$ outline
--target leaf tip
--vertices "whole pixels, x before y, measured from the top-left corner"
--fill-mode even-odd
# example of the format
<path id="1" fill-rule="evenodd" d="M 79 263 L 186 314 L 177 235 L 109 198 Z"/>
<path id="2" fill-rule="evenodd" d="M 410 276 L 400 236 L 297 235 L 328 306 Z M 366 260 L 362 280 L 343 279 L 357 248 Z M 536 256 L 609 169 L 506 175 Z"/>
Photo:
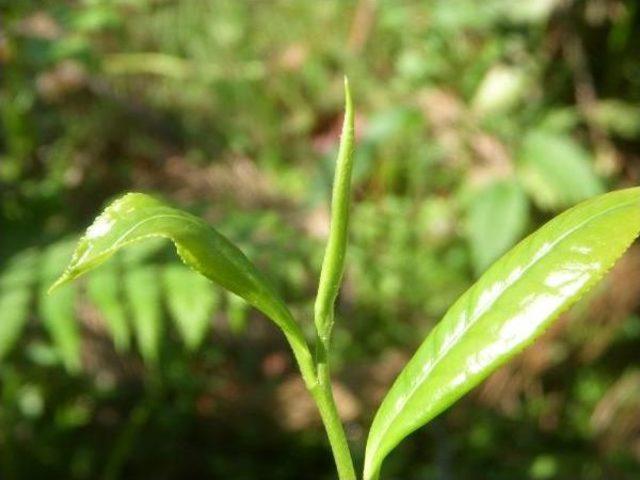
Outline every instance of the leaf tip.
<path id="1" fill-rule="evenodd" d="M 347 75 L 344 75 L 344 81 L 345 103 L 345 109 L 348 113 L 349 112 L 353 109 L 353 106 L 351 90 L 349 79 Z"/>
<path id="2" fill-rule="evenodd" d="M 69 275 L 65 272 L 54 282 L 51 285 L 47 290 L 47 295 L 51 295 L 52 293 L 60 287 L 66 284 L 71 280 Z"/>

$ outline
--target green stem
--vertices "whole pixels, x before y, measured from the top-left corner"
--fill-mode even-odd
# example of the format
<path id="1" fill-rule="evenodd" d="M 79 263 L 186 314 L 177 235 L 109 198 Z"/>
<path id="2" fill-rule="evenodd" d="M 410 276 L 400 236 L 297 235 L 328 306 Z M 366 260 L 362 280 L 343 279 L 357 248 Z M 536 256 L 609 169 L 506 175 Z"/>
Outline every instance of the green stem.
<path id="1" fill-rule="evenodd" d="M 310 392 L 314 389 L 318 383 L 315 363 L 308 344 L 304 341 L 300 341 L 300 337 L 285 333 L 285 336 L 292 350 L 302 377 L 306 387 Z"/>
<path id="2" fill-rule="evenodd" d="M 317 372 L 317 384 L 311 391 L 313 397 L 318 407 L 327 435 L 330 444 L 340 480 L 356 480 L 356 476 L 348 444 L 343 426 L 336 406 L 331 383 L 329 366 L 327 362 L 327 350 L 322 342 L 318 339 L 317 359 L 318 357 Z"/>
<path id="3" fill-rule="evenodd" d="M 347 238 L 354 139 L 354 109 L 348 82 L 345 76 L 345 114 L 333 188 L 331 208 L 331 227 L 320 276 L 318 291 L 314 308 L 314 317 L 317 333 L 315 362 L 317 383 L 310 390 L 316 402 L 329 439 L 340 480 L 357 480 L 346 436 L 336 406 L 331 383 L 328 357 L 331 335 L 334 319 L 334 304 L 340 288 L 344 267 Z"/>

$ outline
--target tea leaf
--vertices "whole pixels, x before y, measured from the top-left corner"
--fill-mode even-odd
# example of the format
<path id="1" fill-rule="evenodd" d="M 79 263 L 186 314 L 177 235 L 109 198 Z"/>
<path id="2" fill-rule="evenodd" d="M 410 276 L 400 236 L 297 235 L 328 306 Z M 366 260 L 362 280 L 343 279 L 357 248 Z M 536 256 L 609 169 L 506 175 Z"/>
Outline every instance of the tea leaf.
<path id="1" fill-rule="evenodd" d="M 563 213 L 521 242 L 489 269 L 451 308 L 430 334 L 398 377 L 377 412 L 369 435 L 365 459 L 365 480 L 376 478 L 384 458 L 403 438 L 439 414 L 510 358 L 533 342 L 557 316 L 571 305 L 607 272 L 638 235 L 640 228 L 640 187 L 606 194 L 585 202 Z"/>
<path id="2" fill-rule="evenodd" d="M 77 246 L 70 263 L 60 278 L 55 282 L 49 291 L 72 280 L 103 263 L 116 252 L 124 247 L 150 238 L 159 237 L 171 240 L 175 245 L 179 256 L 186 265 L 225 288 L 235 293 L 263 312 L 281 328 L 291 345 L 308 384 L 315 382 L 312 359 L 302 331 L 281 299 L 255 267 L 237 247 L 202 220 L 188 213 L 171 207 L 145 194 L 130 193 L 115 201 L 95 220 Z"/>

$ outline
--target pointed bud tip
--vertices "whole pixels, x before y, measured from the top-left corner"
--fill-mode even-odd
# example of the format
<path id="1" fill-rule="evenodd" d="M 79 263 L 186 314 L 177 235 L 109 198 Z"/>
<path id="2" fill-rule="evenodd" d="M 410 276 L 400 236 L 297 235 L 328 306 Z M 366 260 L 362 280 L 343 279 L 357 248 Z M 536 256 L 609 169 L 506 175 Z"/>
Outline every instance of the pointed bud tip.
<path id="1" fill-rule="evenodd" d="M 347 75 L 344 75 L 344 87 L 346 96 L 349 97 L 351 96 L 350 88 L 350 84 L 349 79 Z"/>
<path id="2" fill-rule="evenodd" d="M 352 116 L 353 110 L 353 104 L 351 91 L 350 87 L 350 83 L 347 75 L 344 75 L 344 81 L 345 103 L 345 112 L 348 117 Z"/>

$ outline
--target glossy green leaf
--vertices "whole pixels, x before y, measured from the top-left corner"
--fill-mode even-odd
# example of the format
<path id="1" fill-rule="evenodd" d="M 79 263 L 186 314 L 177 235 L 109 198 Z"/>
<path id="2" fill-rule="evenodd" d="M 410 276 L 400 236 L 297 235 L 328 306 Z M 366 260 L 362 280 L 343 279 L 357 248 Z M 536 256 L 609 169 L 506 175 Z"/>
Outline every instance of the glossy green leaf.
<path id="1" fill-rule="evenodd" d="M 76 320 L 75 309 L 77 294 L 76 289 L 70 286 L 65 286 L 54 296 L 47 295 L 47 287 L 63 267 L 65 259 L 69 256 L 73 248 L 73 244 L 67 241 L 57 243 L 48 249 L 43 256 L 41 275 L 42 280 L 39 303 L 39 312 L 45 328 L 51 337 L 57 352 L 67 370 L 73 373 L 78 372 L 81 367 L 81 338 L 78 324 Z"/>
<path id="2" fill-rule="evenodd" d="M 592 158 L 584 148 L 567 134 L 563 134 L 542 130 L 537 130 L 528 134 L 524 140 L 518 156 L 518 162 L 519 174 L 525 187 L 534 200 L 541 208 L 550 209 L 565 208 L 603 192 L 604 188 L 600 180 L 593 170 Z"/>
<path id="3" fill-rule="evenodd" d="M 92 272 L 87 281 L 87 294 L 92 303 L 98 308 L 104 319 L 107 328 L 112 338 L 116 348 L 120 352 L 128 350 L 130 343 L 130 333 L 125 310 L 123 306 L 121 295 L 120 281 L 118 271 L 113 264 L 109 263 L 99 270 Z"/>
<path id="4" fill-rule="evenodd" d="M 315 375 L 312 359 L 302 331 L 291 315 L 284 303 L 254 266 L 241 251 L 204 221 L 190 214 L 171 207 L 145 194 L 130 193 L 117 200 L 107 207 L 88 229 L 85 235 L 78 244 L 68 267 L 51 289 L 68 282 L 103 263 L 121 248 L 147 239 L 160 237 L 171 240 L 175 245 L 179 256 L 186 265 L 225 288 L 235 293 L 263 312 L 281 328 L 290 343 L 300 365 L 307 384 L 313 384 Z"/>
<path id="5" fill-rule="evenodd" d="M 520 239 L 525 229 L 528 217 L 528 202 L 525 194 L 517 182 L 513 180 L 504 180 L 489 185 L 477 192 L 469 206 L 467 218 L 468 236 L 470 243 L 473 265 L 477 274 L 481 273 Z"/>
<path id="6" fill-rule="evenodd" d="M 396 380 L 376 414 L 368 439 L 365 461 L 365 480 L 376 478 L 383 459 L 405 437 L 440 413 L 542 333 L 546 327 L 606 273 L 633 241 L 640 231 L 640 187 L 606 194 L 585 202 L 563 213 L 521 242 L 491 267 L 451 308 L 430 334 Z"/>
<path id="7" fill-rule="evenodd" d="M 192 351 L 196 350 L 202 343 L 212 324 L 212 315 L 218 303 L 218 293 L 213 285 L 206 278 L 195 275 L 185 267 L 177 264 L 166 267 L 163 271 L 163 278 L 168 309 L 187 348 Z"/>
<path id="8" fill-rule="evenodd" d="M 36 269 L 38 265 L 38 254 L 31 249 L 15 256 L 0 272 L 0 361 L 6 356 L 19 339 L 28 319 L 30 302 L 32 298 L 32 285 L 36 277 Z"/>
<path id="9" fill-rule="evenodd" d="M 126 272 L 124 279 L 124 289 L 130 308 L 131 320 L 140 352 L 145 362 L 152 364 L 158 363 L 162 331 L 162 325 L 161 292 L 157 268 L 149 266 L 142 266 Z"/>

